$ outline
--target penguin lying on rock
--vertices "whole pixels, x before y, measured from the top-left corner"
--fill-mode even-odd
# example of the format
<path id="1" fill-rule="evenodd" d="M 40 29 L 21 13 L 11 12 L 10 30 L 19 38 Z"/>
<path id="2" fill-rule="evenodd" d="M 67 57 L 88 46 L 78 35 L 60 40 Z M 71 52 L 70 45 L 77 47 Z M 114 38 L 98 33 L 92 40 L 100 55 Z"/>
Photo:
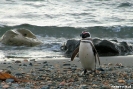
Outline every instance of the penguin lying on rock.
<path id="1" fill-rule="evenodd" d="M 100 61 L 99 56 L 97 50 L 96 50 L 94 45 L 93 44 L 90 33 L 85 31 L 84 31 L 79 35 L 83 38 L 80 40 L 80 44 L 79 47 L 76 48 L 72 54 L 71 59 L 71 61 L 73 61 L 76 55 L 79 53 L 79 58 L 84 69 L 84 74 L 86 74 L 87 70 L 95 71 L 96 70 L 96 66 L 97 60 L 99 61 L 99 65 L 100 65 Z"/>

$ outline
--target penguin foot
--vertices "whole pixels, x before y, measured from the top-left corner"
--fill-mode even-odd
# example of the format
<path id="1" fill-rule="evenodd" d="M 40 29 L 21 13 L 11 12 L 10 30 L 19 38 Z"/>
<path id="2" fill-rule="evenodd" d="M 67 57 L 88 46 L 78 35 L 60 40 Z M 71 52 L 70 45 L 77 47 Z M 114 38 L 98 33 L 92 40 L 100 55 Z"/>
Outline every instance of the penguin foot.
<path id="1" fill-rule="evenodd" d="M 83 69 L 85 70 L 81 73 L 81 75 L 85 75 L 87 73 L 87 69 Z"/>
<path id="2" fill-rule="evenodd" d="M 87 69 L 84 69 L 84 76 L 87 72 Z"/>
<path id="3" fill-rule="evenodd" d="M 93 74 L 96 75 L 96 70 L 93 70 L 89 71 L 89 74 Z M 87 69 L 83 69 L 85 70 L 80 74 L 83 75 L 87 75 L 88 73 L 87 74 Z"/>

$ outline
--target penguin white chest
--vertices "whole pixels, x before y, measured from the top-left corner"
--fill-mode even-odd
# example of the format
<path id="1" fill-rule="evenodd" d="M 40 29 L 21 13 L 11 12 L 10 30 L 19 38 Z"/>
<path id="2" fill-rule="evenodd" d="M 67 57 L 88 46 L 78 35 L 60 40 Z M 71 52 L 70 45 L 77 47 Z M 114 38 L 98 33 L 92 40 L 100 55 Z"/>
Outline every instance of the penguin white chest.
<path id="1" fill-rule="evenodd" d="M 81 40 L 79 50 L 79 56 L 81 63 L 83 67 L 84 68 L 90 70 L 94 70 L 95 68 L 95 58 L 91 44 L 88 42 L 82 42 Z"/>

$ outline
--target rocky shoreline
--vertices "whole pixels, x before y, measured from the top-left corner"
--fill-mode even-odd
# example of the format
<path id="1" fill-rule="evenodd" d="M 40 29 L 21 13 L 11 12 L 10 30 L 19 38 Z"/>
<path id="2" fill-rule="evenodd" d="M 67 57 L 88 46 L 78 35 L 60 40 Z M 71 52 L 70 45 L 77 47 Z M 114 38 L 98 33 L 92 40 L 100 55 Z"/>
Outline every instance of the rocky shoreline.
<path id="1" fill-rule="evenodd" d="M 124 42 L 120 42 L 117 40 L 109 40 L 97 38 L 93 38 L 92 41 L 93 39 L 93 43 L 99 54 L 99 56 L 121 56 L 132 55 L 133 53 L 133 44 L 131 43 L 126 42 L 122 41 Z M 70 39 L 72 40 L 67 40 L 66 44 L 64 44 L 61 48 L 64 52 L 65 50 L 65 55 L 68 57 L 70 57 L 73 51 L 79 46 L 80 40 Z"/>
<path id="2" fill-rule="evenodd" d="M 16 77 L 18 80 L 18 82 L 14 82 L 14 81 L 15 80 L 7 79 L 4 81 L 0 81 L 1 82 L 0 89 L 114 89 L 113 86 L 127 86 L 131 89 L 130 87 L 132 87 L 133 83 L 133 66 L 129 64 L 130 65 L 124 65 L 122 61 L 120 62 L 119 63 L 108 60 L 109 61 L 105 62 L 106 58 L 99 58 L 102 60 L 102 64 L 100 68 L 100 66 L 97 66 L 97 70 L 95 75 L 95 73 L 91 73 L 88 71 L 86 75 L 84 75 L 82 74 L 83 70 L 81 65 L 79 59 L 75 59 L 74 62 L 71 62 L 69 58 L 67 59 L 59 59 L 61 60 L 55 59 L 50 60 L 48 59 L 39 61 L 38 59 L 28 59 L 22 58 L 21 61 L 18 59 L 14 60 L 15 58 L 10 61 L 11 62 L 5 61 L 1 62 L 0 68 L 2 72 L 2 70 L 6 70 L 10 71 L 12 75 Z M 131 58 L 130 59 L 128 62 L 132 61 Z M 118 62 L 118 60 L 115 56 L 114 59 L 115 57 Z M 127 59 L 122 59 L 125 60 Z"/>

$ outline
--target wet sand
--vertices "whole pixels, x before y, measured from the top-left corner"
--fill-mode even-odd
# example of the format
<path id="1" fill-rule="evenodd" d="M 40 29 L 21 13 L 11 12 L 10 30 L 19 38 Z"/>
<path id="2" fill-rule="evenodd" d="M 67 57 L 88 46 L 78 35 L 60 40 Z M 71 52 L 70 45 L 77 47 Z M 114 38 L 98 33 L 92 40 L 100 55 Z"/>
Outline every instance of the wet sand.
<path id="1" fill-rule="evenodd" d="M 3 70 L 7 70 L 11 71 L 11 74 L 17 78 L 18 78 L 19 82 L 15 83 L 14 82 L 9 84 L 8 80 L 7 82 L 6 80 L 5 84 L 9 85 L 10 88 L 18 87 L 20 89 L 65 89 L 63 88 L 72 89 L 101 89 L 113 89 L 113 86 L 127 86 L 130 88 L 133 83 L 133 56 L 116 56 L 112 57 L 100 57 L 101 63 L 101 65 L 97 65 L 97 69 L 96 74 L 92 73 L 91 73 L 88 71 L 86 75 L 82 74 L 83 70 L 82 66 L 81 66 L 79 58 L 75 57 L 74 61 L 70 61 L 70 58 L 3 58 L 3 61 L 1 61 L 0 68 L 1 72 Z M 0 86 L 1 87 L 5 86 L 4 85 L 4 84 Z M 4 81 L 1 81 L 1 85 L 3 82 Z"/>

